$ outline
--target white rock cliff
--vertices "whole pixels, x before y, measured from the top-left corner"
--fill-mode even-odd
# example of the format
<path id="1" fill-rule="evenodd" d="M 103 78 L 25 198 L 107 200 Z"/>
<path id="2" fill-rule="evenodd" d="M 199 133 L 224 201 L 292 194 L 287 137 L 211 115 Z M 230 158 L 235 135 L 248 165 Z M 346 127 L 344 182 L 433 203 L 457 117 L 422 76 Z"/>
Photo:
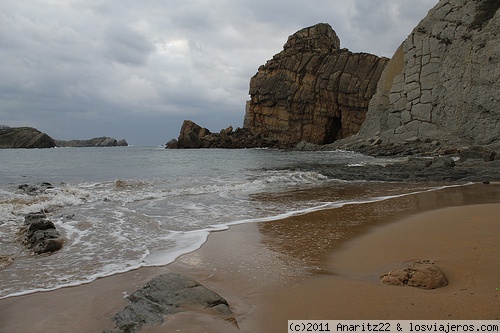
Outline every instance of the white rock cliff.
<path id="1" fill-rule="evenodd" d="M 434 140 L 444 145 L 479 145 L 500 148 L 500 10 L 500 0 L 441 0 L 418 25 L 398 49 L 384 71 L 377 87 L 377 91 L 370 103 L 367 118 L 360 131 L 359 137 L 364 139 L 375 138 L 382 144 L 401 144 L 416 140 Z"/>

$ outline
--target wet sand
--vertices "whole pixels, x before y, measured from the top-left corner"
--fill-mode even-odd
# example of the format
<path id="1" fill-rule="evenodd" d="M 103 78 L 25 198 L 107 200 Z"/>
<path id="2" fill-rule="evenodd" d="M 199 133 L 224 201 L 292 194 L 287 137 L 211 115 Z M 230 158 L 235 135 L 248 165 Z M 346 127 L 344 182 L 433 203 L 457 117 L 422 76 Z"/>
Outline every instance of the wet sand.
<path id="1" fill-rule="evenodd" d="M 285 332 L 288 319 L 500 319 L 500 313 L 500 257 L 500 186 L 480 184 L 408 196 L 369 204 L 351 205 L 271 222 L 236 225 L 225 231 L 212 233 L 206 243 L 198 250 L 180 257 L 176 262 L 164 267 L 142 269 L 101 279 L 86 285 L 0 300 L 0 332 L 97 332 L 113 328 L 112 316 L 127 303 L 125 295 L 130 294 L 158 274 L 175 271 L 188 275 L 227 299 L 234 313 L 234 318 L 219 316 L 211 312 L 194 309 L 171 316 L 160 326 L 143 328 L 143 332 Z M 411 259 L 435 259 L 450 281 L 448 286 L 434 290 L 387 286 L 380 283 L 378 276 Z"/>
<path id="2" fill-rule="evenodd" d="M 500 319 L 500 248 L 498 239 L 500 235 L 500 204 L 488 204 L 447 208 L 417 215 L 386 226 L 376 228 L 367 234 L 353 239 L 345 244 L 326 260 L 325 266 L 331 273 L 324 275 L 317 275 L 300 282 L 289 288 L 279 288 L 268 293 L 264 298 L 263 307 L 255 316 L 262 319 L 261 331 L 266 332 L 269 327 L 284 331 L 283 323 L 290 319 L 424 319 L 428 320 L 489 319 Z M 433 290 L 425 290 L 404 286 L 390 286 L 380 283 L 379 276 L 412 259 L 434 259 L 450 281 L 448 286 Z M 264 316 L 272 310 L 273 316 Z"/>

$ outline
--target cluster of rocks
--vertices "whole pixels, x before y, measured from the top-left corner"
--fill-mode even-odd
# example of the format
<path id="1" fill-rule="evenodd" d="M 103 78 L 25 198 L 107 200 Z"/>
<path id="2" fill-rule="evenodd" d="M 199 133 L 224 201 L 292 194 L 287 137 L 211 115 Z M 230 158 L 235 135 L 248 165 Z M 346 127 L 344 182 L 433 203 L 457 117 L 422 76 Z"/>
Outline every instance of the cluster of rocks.
<path id="1" fill-rule="evenodd" d="M 6 126 L 2 126 L 2 130 L 0 130 L 0 147 L 5 149 L 10 148 L 52 148 L 56 146 L 55 140 L 45 133 L 43 133 L 36 129 L 31 127 L 25 127 L 11 128 Z"/>
<path id="2" fill-rule="evenodd" d="M 251 131 L 245 128 L 237 128 L 235 131 L 231 126 L 222 130 L 218 133 L 213 133 L 190 120 L 185 120 L 181 128 L 179 137 L 170 141 L 166 144 L 166 148 L 173 149 L 204 148 L 261 148 L 265 147 L 274 148 L 289 148 L 291 147 L 278 140 L 272 140 L 268 138 L 264 138 L 261 134 L 253 135 Z"/>
<path id="3" fill-rule="evenodd" d="M 124 146 L 128 146 L 126 139 L 116 140 L 115 138 L 107 137 L 98 137 L 93 139 L 85 140 L 70 140 L 66 141 L 62 140 L 56 140 L 56 145 L 59 147 L 109 147 Z"/>
<path id="4" fill-rule="evenodd" d="M 24 218 L 24 224 L 20 229 L 18 233 L 18 239 L 26 248 L 37 254 L 59 251 L 63 246 L 64 240 L 55 226 L 53 222 L 47 219 L 47 215 L 43 212 L 39 212 L 35 213 L 29 213 Z M 17 187 L 26 194 L 35 196 L 46 192 L 46 191 L 55 188 L 50 182 L 43 182 L 38 185 L 21 184 Z"/>
<path id="5" fill-rule="evenodd" d="M 367 164 L 354 167 L 333 161 L 327 164 L 315 166 L 315 171 L 334 179 L 378 181 L 414 181 L 481 182 L 486 183 L 500 180 L 500 154 L 483 147 L 462 147 L 458 149 L 443 149 L 440 155 L 429 153 L 413 156 L 402 154 L 395 158 L 395 151 L 390 149 L 395 147 L 390 147 L 386 150 L 379 150 L 375 155 L 390 156 L 387 160 L 381 158 L 380 163 Z M 302 143 L 296 148 L 307 150 L 331 150 L 331 147 Z M 418 145 L 409 145 L 409 148 L 417 149 Z M 365 149 L 365 154 L 370 155 Z"/>
<path id="6" fill-rule="evenodd" d="M 388 273 L 381 276 L 381 282 L 389 285 L 400 286 L 409 286 L 429 290 L 443 287 L 448 285 L 448 280 L 440 268 L 436 265 L 435 261 L 429 260 L 415 260 L 405 263 L 407 267 L 394 269 Z"/>
<path id="7" fill-rule="evenodd" d="M 53 189 L 54 187 L 51 183 L 47 182 L 43 182 L 38 185 L 22 184 L 18 186 L 18 189 L 22 190 L 25 194 L 32 195 L 36 195 L 42 193 L 46 193 L 44 192 L 48 189 Z"/>
<path id="8" fill-rule="evenodd" d="M 164 322 L 166 315 L 172 314 L 184 311 L 188 308 L 199 307 L 203 309 L 213 309 L 215 315 L 231 316 L 232 313 L 226 300 L 216 293 L 209 290 L 197 282 L 183 275 L 172 272 L 157 276 L 150 281 L 143 287 L 131 294 L 128 299 L 131 303 L 115 315 L 116 331 L 107 330 L 103 333 L 119 333 L 123 332 L 132 333 L 139 332 L 142 326 L 147 325 L 158 325 Z"/>
<path id="9" fill-rule="evenodd" d="M 19 232 L 19 238 L 22 244 L 34 253 L 39 254 L 50 252 L 54 252 L 60 250 L 63 246 L 64 241 L 59 232 L 52 221 L 48 220 L 46 214 L 42 212 L 37 213 L 31 213 L 26 215 L 24 221 L 24 225 Z"/>

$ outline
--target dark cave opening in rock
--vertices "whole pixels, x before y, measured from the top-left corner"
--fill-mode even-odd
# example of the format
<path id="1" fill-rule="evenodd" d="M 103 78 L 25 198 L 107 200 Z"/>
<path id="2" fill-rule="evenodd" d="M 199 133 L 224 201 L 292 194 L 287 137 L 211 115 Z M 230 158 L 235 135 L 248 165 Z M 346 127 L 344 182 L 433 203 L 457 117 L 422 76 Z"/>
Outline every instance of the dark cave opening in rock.
<path id="1" fill-rule="evenodd" d="M 327 124 L 325 133 L 326 133 L 324 141 L 324 144 L 327 144 L 332 143 L 340 138 L 339 135 L 341 131 L 342 127 L 341 117 L 332 117 Z"/>

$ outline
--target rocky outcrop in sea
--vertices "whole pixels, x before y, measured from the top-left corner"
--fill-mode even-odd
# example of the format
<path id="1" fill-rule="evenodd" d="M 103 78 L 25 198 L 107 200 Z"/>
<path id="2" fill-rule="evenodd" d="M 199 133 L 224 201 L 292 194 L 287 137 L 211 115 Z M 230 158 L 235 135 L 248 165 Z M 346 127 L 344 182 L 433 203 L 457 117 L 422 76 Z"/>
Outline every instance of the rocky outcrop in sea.
<path id="1" fill-rule="evenodd" d="M 13 128 L 6 126 L 0 126 L 0 148 L 51 148 L 56 147 L 55 140 L 45 133 L 41 132 L 35 128 L 29 127 L 21 127 Z"/>
<path id="2" fill-rule="evenodd" d="M 59 232 L 52 221 L 48 220 L 46 214 L 42 212 L 38 213 L 31 213 L 26 215 L 24 221 L 24 225 L 20 230 L 19 235 L 21 243 L 29 250 L 37 254 L 48 253 L 58 251 L 63 247 L 64 241 Z"/>
<path id="3" fill-rule="evenodd" d="M 280 141 L 265 138 L 260 134 L 253 134 L 248 128 L 238 128 L 234 131 L 232 126 L 222 130 L 218 133 L 213 133 L 190 120 L 185 120 L 181 128 L 179 137 L 170 141 L 166 144 L 166 148 L 173 149 L 206 148 L 262 148 L 266 147 L 271 148 L 290 148 L 291 146 L 287 145 Z"/>
<path id="4" fill-rule="evenodd" d="M 301 30 L 290 36 L 282 51 L 258 69 L 258 73 L 250 79 L 250 99 L 247 103 L 244 125 L 252 133 L 290 145 L 303 141 L 318 144 L 327 144 L 357 133 L 365 119 L 370 99 L 375 92 L 381 74 L 389 59 L 365 53 L 353 53 L 346 49 L 340 49 L 340 40 L 330 25 L 322 23 Z"/>
<path id="5" fill-rule="evenodd" d="M 116 140 L 115 138 L 107 137 L 98 137 L 93 139 L 85 140 L 67 140 L 69 141 L 61 140 L 56 140 L 56 145 L 59 147 L 107 147 L 124 146 L 128 146 L 126 139 Z"/>
<path id="6" fill-rule="evenodd" d="M 41 211 L 41 212 L 27 214 L 24 218 L 24 225 L 19 229 L 18 236 L 18 240 L 31 252 L 38 254 L 54 252 L 60 250 L 63 246 L 64 240 L 60 233 L 56 228 L 53 222 L 48 219 L 45 212 Z M 18 185 L 18 189 L 28 195 L 35 196 L 46 193 L 46 191 L 49 191 L 55 187 L 52 184 L 47 182 L 43 182 L 40 184 L 33 185 L 25 184 Z"/>

